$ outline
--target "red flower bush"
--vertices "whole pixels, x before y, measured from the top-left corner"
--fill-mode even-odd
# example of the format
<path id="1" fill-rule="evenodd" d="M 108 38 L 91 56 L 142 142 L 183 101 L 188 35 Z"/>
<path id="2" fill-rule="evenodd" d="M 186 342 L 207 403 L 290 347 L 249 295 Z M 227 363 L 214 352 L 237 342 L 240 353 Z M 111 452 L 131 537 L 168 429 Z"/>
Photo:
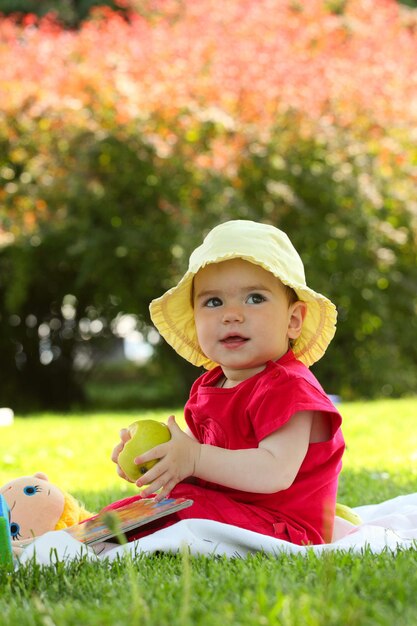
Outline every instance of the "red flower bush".
<path id="1" fill-rule="evenodd" d="M 292 0 L 231 0 L 220 7 L 215 0 L 194 0 L 186 3 L 171 1 L 148 2 L 147 18 L 132 11 L 129 22 L 109 10 L 97 10 L 79 31 L 65 31 L 50 16 L 38 22 L 29 17 L 21 26 L 8 19 L 0 20 L 0 93 L 4 130 L 10 144 L 12 159 L 25 160 L 19 135 L 31 132 L 38 145 L 31 167 L 38 171 L 45 164 L 59 132 L 67 142 L 72 133 L 85 129 L 98 134 L 116 129 L 120 133 L 134 133 L 138 123 L 163 158 L 171 152 L 179 138 L 188 141 L 187 156 L 196 166 L 234 174 L 244 145 L 253 140 L 266 142 L 272 130 L 289 111 L 297 115 L 299 137 L 322 136 L 324 143 L 332 142 L 337 128 L 349 133 L 349 148 L 337 146 L 337 151 L 375 152 L 383 174 L 398 168 L 415 178 L 408 136 L 417 125 L 417 25 L 393 0 L 380 0 L 377 5 L 369 0 L 351 0 L 339 3 L 343 10 L 331 12 L 338 2 L 311 0 L 305 4 Z M 210 124 L 216 128 L 209 150 L 201 151 L 201 125 Z M 28 206 L 25 188 L 20 200 L 14 194 L 13 207 L 24 211 Z M 361 143 L 352 146 L 353 137 Z"/>
<path id="2" fill-rule="evenodd" d="M 369 0 L 348 0 L 342 14 L 334 14 L 327 9 L 330 3 L 321 0 L 299 3 L 294 0 L 231 0 L 220 7 L 215 0 L 196 0 L 188 3 L 159 3 L 164 9 L 152 19 L 132 13 L 130 23 L 109 11 L 98 14 L 77 32 L 64 31 L 49 18 L 36 25 L 18 26 L 8 19 L 0 21 L 1 47 L 0 89 L 7 108 L 16 109 L 31 100 L 36 114 L 47 111 L 65 112 L 78 121 L 88 118 L 88 110 L 100 119 L 102 109 L 113 112 L 116 120 L 122 122 L 157 111 L 169 116 L 185 109 L 196 112 L 213 107 L 232 118 L 234 123 L 269 124 L 275 120 L 277 114 L 292 108 L 314 118 L 326 115 L 349 126 L 362 114 L 380 125 L 414 123 L 417 116 L 417 38 L 415 25 L 406 23 L 402 12 L 394 0 L 380 0 L 377 6 Z"/>

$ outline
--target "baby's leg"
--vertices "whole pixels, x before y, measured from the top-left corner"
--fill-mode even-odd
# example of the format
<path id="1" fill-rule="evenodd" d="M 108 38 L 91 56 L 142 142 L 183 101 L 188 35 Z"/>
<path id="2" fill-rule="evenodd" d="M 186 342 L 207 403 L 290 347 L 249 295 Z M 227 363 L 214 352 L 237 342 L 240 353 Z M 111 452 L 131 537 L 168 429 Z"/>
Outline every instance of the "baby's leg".
<path id="1" fill-rule="evenodd" d="M 193 505 L 170 515 L 154 521 L 140 529 L 128 534 L 128 540 L 132 541 L 153 533 L 158 530 L 172 525 L 183 519 L 207 519 L 233 525 L 238 527 L 277 537 L 274 527 L 274 521 L 271 514 L 254 506 L 238 502 L 224 493 L 213 489 L 187 483 L 180 483 L 170 492 L 170 497 L 177 498 L 182 497 L 192 499 Z"/>

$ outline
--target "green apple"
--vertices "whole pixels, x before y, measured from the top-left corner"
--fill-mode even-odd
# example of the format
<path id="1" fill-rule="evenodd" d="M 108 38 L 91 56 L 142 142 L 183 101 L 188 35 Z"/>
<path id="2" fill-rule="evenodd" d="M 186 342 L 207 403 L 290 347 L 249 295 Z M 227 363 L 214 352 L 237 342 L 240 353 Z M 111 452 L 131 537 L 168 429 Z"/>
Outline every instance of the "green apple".
<path id="1" fill-rule="evenodd" d="M 134 422 L 128 427 L 131 437 L 124 446 L 118 457 L 118 464 L 129 479 L 135 481 L 155 465 L 158 461 L 154 460 L 138 465 L 134 464 L 134 459 L 157 445 L 170 441 L 171 433 L 166 425 L 154 420 L 147 419 Z"/>

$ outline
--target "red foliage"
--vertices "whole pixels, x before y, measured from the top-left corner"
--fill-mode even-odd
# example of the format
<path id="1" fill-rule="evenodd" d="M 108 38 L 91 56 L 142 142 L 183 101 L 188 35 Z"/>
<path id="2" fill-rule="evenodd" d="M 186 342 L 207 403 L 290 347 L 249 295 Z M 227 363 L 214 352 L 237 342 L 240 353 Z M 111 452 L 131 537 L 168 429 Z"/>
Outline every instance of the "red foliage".
<path id="1" fill-rule="evenodd" d="M 17 110 L 30 101 L 32 115 L 42 115 L 46 111 L 66 114 L 66 121 L 90 125 L 128 121 L 155 112 L 169 117 L 185 110 L 197 115 L 214 116 L 222 123 L 268 125 L 282 112 L 292 109 L 312 118 L 323 117 L 348 125 L 360 121 L 363 116 L 379 125 L 411 124 L 417 117 L 417 36 L 414 29 L 406 24 L 395 0 L 348 0 L 343 15 L 332 14 L 323 0 L 299 3 L 294 0 L 230 0 L 219 7 L 217 0 L 196 0 L 186 3 L 171 1 L 150 3 L 160 9 L 159 16 L 148 19 L 133 13 L 130 23 L 110 11 L 85 23 L 79 32 L 64 31 L 51 19 L 41 20 L 35 27 L 30 19 L 26 25 L 15 25 L 9 18 L 0 21 L 0 97 L 8 110 Z"/>

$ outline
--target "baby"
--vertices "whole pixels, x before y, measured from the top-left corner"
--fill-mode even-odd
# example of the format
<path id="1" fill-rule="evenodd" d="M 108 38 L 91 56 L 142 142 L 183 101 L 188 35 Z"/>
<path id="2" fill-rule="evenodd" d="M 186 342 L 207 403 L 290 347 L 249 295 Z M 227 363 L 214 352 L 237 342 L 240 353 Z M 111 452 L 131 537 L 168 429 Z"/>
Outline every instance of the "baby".
<path id="1" fill-rule="evenodd" d="M 138 487 L 147 486 L 142 495 L 158 491 L 158 500 L 166 496 L 192 498 L 194 505 L 160 522 L 160 527 L 185 518 L 204 518 L 234 525 L 299 544 L 330 542 L 334 521 L 337 487 L 344 447 L 340 415 L 308 367 L 322 357 L 335 332 L 336 309 L 329 299 L 307 287 L 302 261 L 286 234 L 273 226 L 246 220 L 233 220 L 215 227 L 191 255 L 188 270 L 176 286 L 150 304 L 151 317 L 160 334 L 185 359 L 208 370 L 194 382 L 185 409 L 186 431 L 181 430 L 172 415 L 168 421 L 172 439 L 135 458 L 137 465 L 158 458 L 158 463 L 136 482 Z M 125 428 L 111 456 L 115 464 L 129 434 Z M 119 466 L 118 473 L 126 478 Z"/>

